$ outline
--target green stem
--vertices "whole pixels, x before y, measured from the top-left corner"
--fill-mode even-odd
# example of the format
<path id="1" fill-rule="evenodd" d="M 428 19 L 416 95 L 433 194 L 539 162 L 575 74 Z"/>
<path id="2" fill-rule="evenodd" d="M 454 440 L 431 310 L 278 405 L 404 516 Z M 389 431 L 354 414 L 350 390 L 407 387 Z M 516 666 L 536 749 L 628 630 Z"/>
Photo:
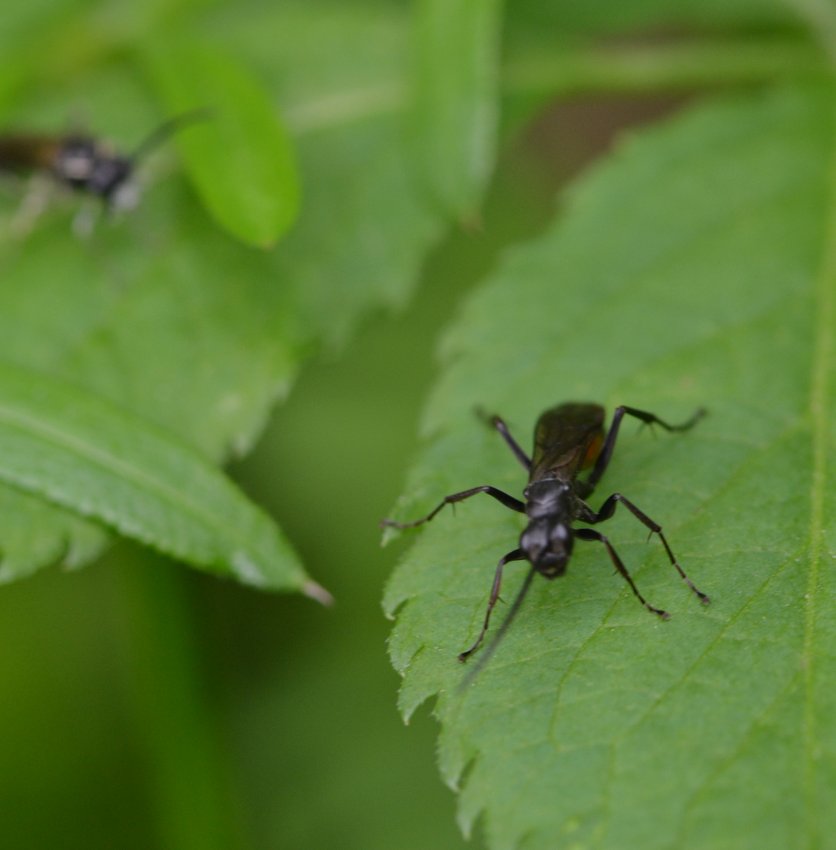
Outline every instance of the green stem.
<path id="1" fill-rule="evenodd" d="M 128 547 L 119 550 L 125 598 L 124 605 L 129 635 L 130 692 L 140 738 L 145 747 L 150 776 L 150 797 L 156 809 L 160 846 L 188 850 L 227 850 L 241 846 L 236 811 L 215 720 L 204 686 L 199 652 L 181 568 L 172 563 Z"/>

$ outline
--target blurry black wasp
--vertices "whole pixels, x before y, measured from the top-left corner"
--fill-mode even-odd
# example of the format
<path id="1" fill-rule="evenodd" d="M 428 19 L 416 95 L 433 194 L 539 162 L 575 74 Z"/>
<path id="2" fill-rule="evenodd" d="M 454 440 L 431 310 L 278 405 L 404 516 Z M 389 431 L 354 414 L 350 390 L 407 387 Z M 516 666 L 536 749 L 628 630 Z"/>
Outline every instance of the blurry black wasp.
<path id="1" fill-rule="evenodd" d="M 464 662 L 481 644 L 487 632 L 492 611 L 499 597 L 504 565 L 513 561 L 528 560 L 531 568 L 493 645 L 501 638 L 520 606 L 535 573 L 552 580 L 566 572 L 575 539 L 603 543 L 614 566 L 646 609 L 664 619 L 670 617 L 667 612 L 648 603 L 638 589 L 624 564 L 606 536 L 591 528 L 573 528 L 575 521 L 594 525 L 611 518 L 620 502 L 661 541 L 671 564 L 702 603 L 709 603 L 709 597 L 693 584 L 677 561 L 659 525 L 619 492 L 609 495 L 597 512 L 584 501 L 591 495 L 610 462 L 623 416 L 630 415 L 649 425 L 658 425 L 670 432 L 689 430 L 705 413 L 699 409 L 684 423 L 672 426 L 651 413 L 625 406 L 617 406 L 608 432 L 604 433 L 605 408 L 597 404 L 569 402 L 549 409 L 540 416 L 535 429 L 533 457 L 529 458 L 510 433 L 504 421 L 498 416 L 489 417 L 490 424 L 498 430 L 514 454 L 529 473 L 524 502 L 490 485 L 483 485 L 449 495 L 429 514 L 412 522 L 382 521 L 383 525 L 404 529 L 419 526 L 435 517 L 445 505 L 457 503 L 480 493 L 486 493 L 510 509 L 527 515 L 528 523 L 519 540 L 519 546 L 501 558 L 496 569 L 483 624 L 475 642 L 457 657 Z M 585 480 L 578 479 L 581 471 L 591 467 L 592 471 Z"/>
<path id="2" fill-rule="evenodd" d="M 133 209 L 138 201 L 139 193 L 135 178 L 136 165 L 152 150 L 175 133 L 187 126 L 207 118 L 207 110 L 201 109 L 183 113 L 164 122 L 154 129 L 131 154 L 120 153 L 109 143 L 92 135 L 81 133 L 70 133 L 60 136 L 37 133 L 17 133 L 9 132 L 0 134 L 0 170 L 20 174 L 47 174 L 60 185 L 87 196 L 101 199 L 106 211 L 117 212 Z M 26 217 L 31 220 L 41 211 L 43 200 L 39 198 Z"/>

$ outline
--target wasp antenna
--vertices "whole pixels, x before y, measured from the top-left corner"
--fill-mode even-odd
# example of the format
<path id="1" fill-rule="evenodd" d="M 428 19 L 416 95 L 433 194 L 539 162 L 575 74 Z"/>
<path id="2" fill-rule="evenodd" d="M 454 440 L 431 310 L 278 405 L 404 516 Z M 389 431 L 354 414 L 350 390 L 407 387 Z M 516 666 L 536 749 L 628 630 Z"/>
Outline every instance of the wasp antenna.
<path id="1" fill-rule="evenodd" d="M 193 124 L 211 119 L 212 112 L 209 108 L 204 107 L 187 111 L 171 118 L 158 125 L 138 146 L 130 159 L 135 162 L 147 155 L 150 151 L 182 129 Z"/>
<path id="2" fill-rule="evenodd" d="M 489 661 L 512 623 L 516 615 L 522 606 L 536 571 L 533 566 L 528 572 L 521 587 L 517 594 L 507 615 L 491 641 L 471 668 L 458 687 L 457 691 L 461 692 L 472 682 Z"/>

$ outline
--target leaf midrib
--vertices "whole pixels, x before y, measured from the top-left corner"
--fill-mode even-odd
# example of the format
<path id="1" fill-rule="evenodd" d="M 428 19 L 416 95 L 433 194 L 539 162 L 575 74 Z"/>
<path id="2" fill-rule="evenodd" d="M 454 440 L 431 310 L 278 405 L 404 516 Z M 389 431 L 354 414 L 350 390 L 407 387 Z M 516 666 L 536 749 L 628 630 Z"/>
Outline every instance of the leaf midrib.
<path id="1" fill-rule="evenodd" d="M 815 663 L 816 604 L 824 536 L 824 506 L 827 476 L 827 467 L 829 391 L 829 369 L 833 355 L 833 329 L 836 318 L 836 300 L 833 293 L 836 280 L 836 149 L 831 156 L 829 180 L 829 202 L 821 264 L 814 294 L 815 320 L 812 352 L 809 408 L 811 423 L 812 462 L 810 498 L 810 518 L 808 538 L 810 564 L 805 597 L 804 618 L 803 667 L 805 695 L 803 721 L 805 794 L 808 844 L 815 847 L 818 843 L 819 823 L 816 800 L 816 768 Z"/>
<path id="2" fill-rule="evenodd" d="M 52 426 L 38 417 L 33 417 L 15 409 L 0 405 L 0 422 L 10 427 L 15 428 L 28 435 L 35 434 L 46 442 L 50 443 L 96 465 L 108 473 L 123 477 L 140 488 L 151 492 L 162 500 L 194 518 L 196 522 L 208 528 L 213 535 L 216 525 L 211 514 L 207 514 L 198 504 L 190 500 L 182 498 L 182 491 L 174 490 L 159 479 L 147 474 L 141 469 L 124 461 L 111 453 L 100 450 L 87 441 Z M 244 551 L 250 551 L 246 542 L 239 541 Z"/>

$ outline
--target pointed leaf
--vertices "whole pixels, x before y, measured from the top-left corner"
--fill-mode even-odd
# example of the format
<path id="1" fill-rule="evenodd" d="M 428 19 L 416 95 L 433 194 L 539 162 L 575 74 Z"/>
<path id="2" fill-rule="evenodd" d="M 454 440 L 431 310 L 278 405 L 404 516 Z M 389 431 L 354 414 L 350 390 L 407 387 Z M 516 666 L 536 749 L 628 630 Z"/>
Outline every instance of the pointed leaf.
<path id="1" fill-rule="evenodd" d="M 291 143 L 269 94 L 238 61 L 216 48 L 187 41 L 181 37 L 152 47 L 147 53 L 149 68 L 164 101 L 173 115 L 206 110 L 206 120 L 197 128 L 185 130 L 178 134 L 176 143 L 183 152 L 187 168 L 204 202 L 220 224 L 245 242 L 265 247 L 276 241 L 295 220 L 299 202 L 298 180 Z"/>
<path id="2" fill-rule="evenodd" d="M 0 480 L 97 520 L 168 555 L 257 586 L 276 589 L 312 589 L 292 550 L 268 516 L 251 503 L 214 465 L 168 433 L 83 390 L 8 364 L 0 364 Z"/>

